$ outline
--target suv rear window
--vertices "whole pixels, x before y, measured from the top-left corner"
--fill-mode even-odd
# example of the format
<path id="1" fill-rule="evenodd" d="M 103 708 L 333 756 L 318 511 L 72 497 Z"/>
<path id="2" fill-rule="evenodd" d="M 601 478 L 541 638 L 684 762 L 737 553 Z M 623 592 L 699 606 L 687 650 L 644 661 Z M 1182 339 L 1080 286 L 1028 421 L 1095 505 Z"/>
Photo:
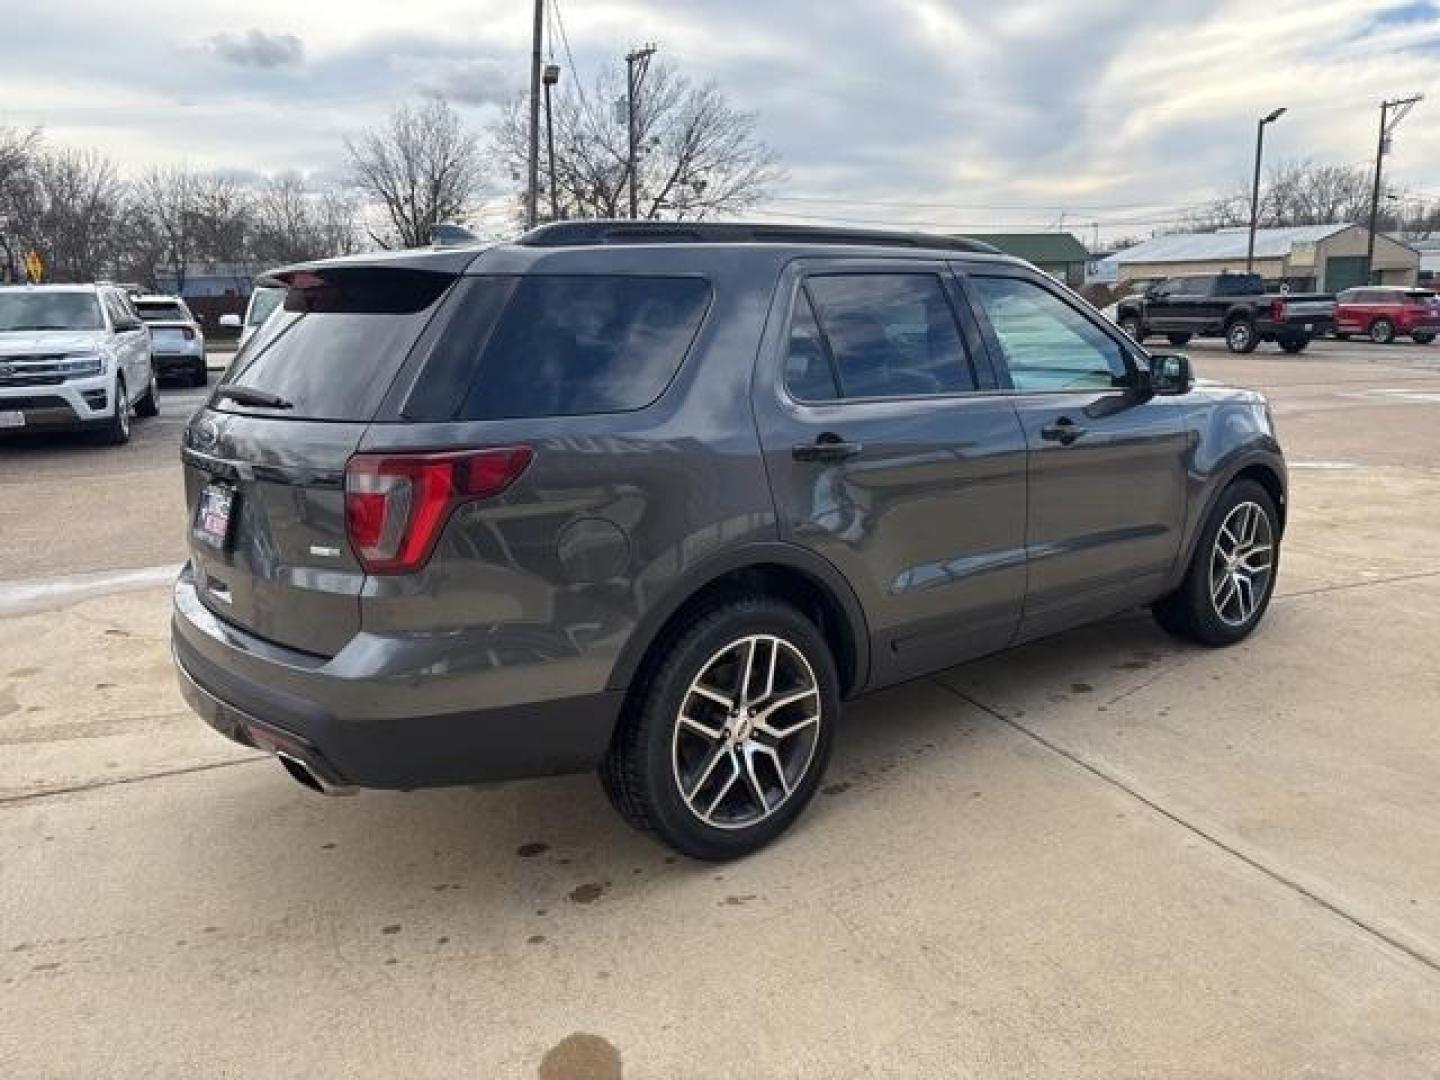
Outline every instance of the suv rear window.
<path id="1" fill-rule="evenodd" d="M 189 316 L 178 304 L 169 302 L 136 302 L 136 309 L 142 320 L 147 322 L 166 321 L 188 321 Z"/>
<path id="2" fill-rule="evenodd" d="M 445 291 L 454 281 L 454 275 L 415 270 L 369 267 L 344 267 L 298 272 L 286 292 L 282 311 L 265 328 L 265 336 L 240 352 L 222 382 L 273 393 L 290 404 L 283 410 L 246 407 L 220 395 L 212 407 L 278 418 L 350 421 L 371 419 L 390 384 Z"/>
<path id="3" fill-rule="evenodd" d="M 535 275 L 516 278 L 475 276 L 456 292 L 448 322 L 402 412 L 408 419 L 433 421 L 526 418 L 637 411 L 655 402 L 674 378 L 707 310 L 711 293 L 709 283 L 701 278 L 583 275 Z"/>

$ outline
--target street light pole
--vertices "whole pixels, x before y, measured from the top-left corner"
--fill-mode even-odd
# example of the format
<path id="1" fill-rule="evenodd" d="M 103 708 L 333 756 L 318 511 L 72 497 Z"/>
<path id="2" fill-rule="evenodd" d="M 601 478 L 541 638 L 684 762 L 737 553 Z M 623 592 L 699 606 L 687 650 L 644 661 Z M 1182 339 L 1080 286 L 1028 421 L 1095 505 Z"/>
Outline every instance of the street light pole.
<path id="1" fill-rule="evenodd" d="M 628 133 L 627 178 L 629 186 L 629 218 L 634 221 L 639 215 L 638 170 L 638 98 L 641 85 L 656 47 L 652 44 L 631 52 L 625 57 L 627 65 L 627 119 Z"/>
<path id="2" fill-rule="evenodd" d="M 1246 274 L 1253 272 L 1254 247 L 1258 221 L 1260 180 L 1265 126 L 1277 120 L 1287 111 L 1285 107 L 1280 107 L 1258 121 L 1251 204 L 1251 216 L 1247 249 Z"/>
<path id="3" fill-rule="evenodd" d="M 552 89 L 558 83 L 561 68 L 554 64 L 547 64 L 544 70 L 543 77 L 545 104 L 545 120 L 546 128 L 550 209 L 550 219 L 554 221 L 559 220 L 558 194 L 555 167 L 555 151 L 552 104 Z"/>
<path id="4" fill-rule="evenodd" d="M 538 178 L 539 166 L 539 116 L 541 85 L 541 60 L 544 10 L 544 0 L 535 0 L 534 11 L 530 101 L 528 177 L 526 211 L 527 228 L 534 228 L 537 222 Z"/>
<path id="5" fill-rule="evenodd" d="M 1367 247 L 1365 267 L 1365 282 L 1370 285 L 1373 272 L 1373 261 L 1382 178 L 1383 158 L 1388 151 L 1391 135 L 1394 129 L 1415 104 L 1422 100 L 1423 94 L 1408 98 L 1381 102 L 1381 114 L 1368 227 Z M 1392 109 L 1396 111 L 1392 120 L 1389 113 Z"/>

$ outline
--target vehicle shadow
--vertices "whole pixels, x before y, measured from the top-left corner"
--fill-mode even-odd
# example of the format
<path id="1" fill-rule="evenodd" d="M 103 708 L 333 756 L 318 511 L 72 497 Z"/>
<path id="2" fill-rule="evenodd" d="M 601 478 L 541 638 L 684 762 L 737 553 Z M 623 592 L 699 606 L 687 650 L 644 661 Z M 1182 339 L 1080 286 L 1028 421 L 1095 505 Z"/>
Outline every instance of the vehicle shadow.
<path id="1" fill-rule="evenodd" d="M 540 933 L 544 920 L 582 912 L 613 911 L 673 894 L 682 903 L 698 883 L 724 880 L 741 897 L 748 877 L 774 873 L 776 864 L 809 864 L 850 816 L 875 814 L 916 785 L 932 783 L 935 771 L 955 769 L 955 755 L 982 754 L 1015 735 L 1002 718 L 1020 718 L 1042 706 L 1073 715 L 1152 680 L 1204 650 L 1188 650 L 1162 634 L 1144 614 L 1130 614 L 871 695 L 848 705 L 827 776 L 811 806 L 785 838 L 749 859 L 722 865 L 686 860 L 626 826 L 610 808 L 595 777 L 587 775 L 408 793 L 365 792 L 353 799 L 324 799 L 305 791 L 267 763 L 246 766 L 227 779 L 226 796 L 204 805 L 206 844 L 190 873 L 220 889 L 249 889 L 257 874 L 296 901 L 334 909 L 342 896 L 344 919 L 386 925 L 416 921 L 446 937 L 443 927 L 459 922 Z"/>

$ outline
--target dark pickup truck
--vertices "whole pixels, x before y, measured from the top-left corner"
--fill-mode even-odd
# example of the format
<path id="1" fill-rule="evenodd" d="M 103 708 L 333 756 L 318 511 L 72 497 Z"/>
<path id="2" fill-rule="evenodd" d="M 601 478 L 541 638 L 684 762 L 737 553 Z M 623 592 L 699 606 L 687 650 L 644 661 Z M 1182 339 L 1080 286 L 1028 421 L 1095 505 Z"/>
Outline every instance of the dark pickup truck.
<path id="1" fill-rule="evenodd" d="M 1194 336 L 1223 336 L 1231 352 L 1251 353 L 1261 341 L 1276 341 L 1286 353 L 1301 353 L 1314 338 L 1334 331 L 1335 298 L 1331 295 L 1307 293 L 1266 293 L 1260 275 L 1251 273 L 1227 273 L 1171 277 L 1149 287 L 1144 294 L 1127 298 L 1118 303 L 1116 321 L 1137 342 L 1152 334 L 1164 334 L 1172 345 L 1183 346 Z"/>

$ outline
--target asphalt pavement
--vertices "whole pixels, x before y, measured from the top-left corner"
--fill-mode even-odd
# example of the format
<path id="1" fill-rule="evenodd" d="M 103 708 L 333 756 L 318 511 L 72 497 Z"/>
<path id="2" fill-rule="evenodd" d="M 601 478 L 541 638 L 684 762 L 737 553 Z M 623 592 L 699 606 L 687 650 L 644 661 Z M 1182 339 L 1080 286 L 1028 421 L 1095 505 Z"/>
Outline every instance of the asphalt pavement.
<path id="1" fill-rule="evenodd" d="M 810 1077 L 1432 1077 L 1440 1070 L 1440 347 L 1320 343 L 1298 358 L 1263 350 L 1243 359 L 1200 341 L 1190 351 L 1199 374 L 1266 389 L 1292 466 L 1291 515 L 1275 604 L 1257 635 L 1224 652 L 1179 645 L 1137 612 L 887 691 L 850 707 L 823 793 L 789 836 L 752 859 L 717 867 L 680 860 L 618 822 L 591 776 L 328 801 L 297 787 L 271 762 L 223 742 L 184 709 L 168 666 L 166 576 L 183 557 L 178 426 L 199 395 L 170 391 L 129 447 L 106 451 L 57 440 L 0 448 L 0 1076 Z"/>

